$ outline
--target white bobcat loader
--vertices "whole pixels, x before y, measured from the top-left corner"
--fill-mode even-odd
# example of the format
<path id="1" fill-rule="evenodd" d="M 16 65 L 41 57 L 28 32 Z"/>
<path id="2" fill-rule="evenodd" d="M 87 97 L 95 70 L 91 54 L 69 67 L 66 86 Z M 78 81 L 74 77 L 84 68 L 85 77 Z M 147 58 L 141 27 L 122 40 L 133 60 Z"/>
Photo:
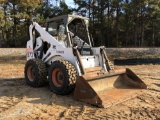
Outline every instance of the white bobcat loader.
<path id="1" fill-rule="evenodd" d="M 114 104 L 124 101 L 138 95 L 140 93 L 147 87 L 145 83 L 129 69 L 119 70 L 114 70 L 114 67 L 108 58 L 105 51 L 105 47 L 92 47 L 92 41 L 90 37 L 88 29 L 89 19 L 87 18 L 75 15 L 64 15 L 62 16 L 54 17 L 47 22 L 47 26 L 46 30 L 41 27 L 38 23 L 34 22 L 31 24 L 29 29 L 30 35 L 30 39 L 27 43 L 27 47 L 26 51 L 27 57 L 27 62 L 25 66 L 25 78 L 28 85 L 35 87 L 43 86 L 49 80 L 50 87 L 53 92 L 60 95 L 64 95 L 74 91 L 73 97 L 78 100 L 83 101 L 101 107 L 107 107 Z"/>

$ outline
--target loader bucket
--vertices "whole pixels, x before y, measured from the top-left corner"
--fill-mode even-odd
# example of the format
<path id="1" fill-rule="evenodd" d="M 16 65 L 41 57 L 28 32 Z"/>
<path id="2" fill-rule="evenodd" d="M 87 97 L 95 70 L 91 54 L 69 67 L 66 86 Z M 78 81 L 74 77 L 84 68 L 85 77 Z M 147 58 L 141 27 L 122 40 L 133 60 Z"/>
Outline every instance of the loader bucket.
<path id="1" fill-rule="evenodd" d="M 74 98 L 80 101 L 83 101 L 93 105 L 95 105 L 99 107 L 103 107 L 106 108 L 111 106 L 122 102 L 137 96 L 138 95 L 143 93 L 143 89 L 146 89 L 147 87 L 145 83 L 136 75 L 129 69 L 127 68 L 123 70 L 120 70 L 116 71 L 113 73 L 109 73 L 98 76 L 90 75 L 85 74 L 85 75 L 80 76 L 77 78 L 76 87 L 74 93 Z"/>

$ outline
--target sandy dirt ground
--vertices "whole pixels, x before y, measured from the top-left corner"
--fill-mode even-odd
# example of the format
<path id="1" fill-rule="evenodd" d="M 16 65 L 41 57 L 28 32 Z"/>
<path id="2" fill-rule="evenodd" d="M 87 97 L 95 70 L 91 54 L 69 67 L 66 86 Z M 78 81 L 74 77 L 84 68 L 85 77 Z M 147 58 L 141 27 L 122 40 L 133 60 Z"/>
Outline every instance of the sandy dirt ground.
<path id="1" fill-rule="evenodd" d="M 160 120 L 160 65 L 147 65 L 125 66 L 115 66 L 115 68 L 123 68 L 127 67 L 132 69 L 147 85 L 148 87 L 145 93 L 132 99 L 110 107 L 108 108 L 98 108 L 94 106 L 81 102 L 74 100 L 71 95 L 64 96 L 60 96 L 55 94 L 50 91 L 49 84 L 43 87 L 37 88 L 33 88 L 25 84 L 24 75 L 23 70 L 24 72 L 25 56 L 0 56 L 0 120 L 30 120 L 34 119 L 41 120 L 56 120 L 62 119 L 60 120 L 69 119 L 67 120 L 82 119 L 89 120 L 93 119 L 97 120 L 104 119 L 109 119 L 113 120 L 113 119 L 144 120 L 142 119 L 149 120 Z"/>

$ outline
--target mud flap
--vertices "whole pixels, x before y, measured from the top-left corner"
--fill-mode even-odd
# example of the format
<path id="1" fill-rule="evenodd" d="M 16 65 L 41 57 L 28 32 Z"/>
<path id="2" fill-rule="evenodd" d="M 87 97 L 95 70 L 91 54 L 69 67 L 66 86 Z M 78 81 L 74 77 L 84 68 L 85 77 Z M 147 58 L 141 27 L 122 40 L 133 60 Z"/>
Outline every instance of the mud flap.
<path id="1" fill-rule="evenodd" d="M 78 100 L 86 102 L 90 104 L 105 108 L 122 102 L 126 100 L 130 99 L 138 95 L 143 93 L 143 89 L 146 89 L 147 87 L 145 83 L 136 75 L 129 69 L 128 68 L 124 70 L 115 71 L 114 73 L 108 73 L 100 76 L 94 77 L 85 75 L 77 77 L 76 86 L 74 93 L 74 98 Z"/>

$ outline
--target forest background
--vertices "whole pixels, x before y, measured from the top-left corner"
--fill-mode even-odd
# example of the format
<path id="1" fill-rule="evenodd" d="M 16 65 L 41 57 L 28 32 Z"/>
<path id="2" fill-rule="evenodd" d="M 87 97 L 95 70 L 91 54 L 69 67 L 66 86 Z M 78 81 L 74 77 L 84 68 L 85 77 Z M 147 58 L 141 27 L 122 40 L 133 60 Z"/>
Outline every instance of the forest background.
<path id="1" fill-rule="evenodd" d="M 107 47 L 160 47 L 160 0 L 73 0 L 74 4 L 72 7 L 66 4 L 65 0 L 0 0 L 0 47 L 25 47 L 28 39 L 29 41 L 29 34 L 28 30 L 29 26 L 33 20 L 37 22 L 42 26 L 45 26 L 45 22 L 50 18 L 60 15 L 69 14 L 76 14 L 90 18 L 90 24 L 89 29 L 92 36 L 94 40 L 95 46 L 105 45 Z"/>

